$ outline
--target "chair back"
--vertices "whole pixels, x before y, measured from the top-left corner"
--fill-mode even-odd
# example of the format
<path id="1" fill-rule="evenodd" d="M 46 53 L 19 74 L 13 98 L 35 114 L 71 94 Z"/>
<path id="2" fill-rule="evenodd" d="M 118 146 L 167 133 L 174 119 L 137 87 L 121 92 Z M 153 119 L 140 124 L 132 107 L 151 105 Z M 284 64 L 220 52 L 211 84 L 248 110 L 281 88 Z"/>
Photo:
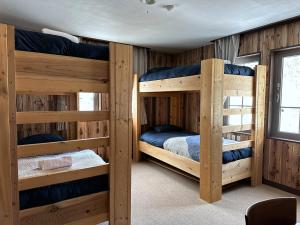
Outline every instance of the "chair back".
<path id="1" fill-rule="evenodd" d="M 291 197 L 287 198 L 279 198 L 267 200 L 265 201 L 259 202 L 251 206 L 247 209 L 245 218 L 246 220 L 246 225 L 295 225 L 297 217 L 297 203 L 296 198 Z"/>

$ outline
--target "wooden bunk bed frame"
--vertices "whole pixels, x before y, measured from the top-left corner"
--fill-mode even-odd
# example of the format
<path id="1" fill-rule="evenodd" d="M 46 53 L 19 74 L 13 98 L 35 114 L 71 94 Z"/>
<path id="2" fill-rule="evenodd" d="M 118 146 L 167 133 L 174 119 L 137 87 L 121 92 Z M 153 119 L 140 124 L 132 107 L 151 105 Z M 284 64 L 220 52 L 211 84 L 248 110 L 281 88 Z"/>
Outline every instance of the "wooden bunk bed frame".
<path id="1" fill-rule="evenodd" d="M 252 186 L 262 184 L 263 143 L 264 137 L 264 124 L 266 80 L 266 66 L 257 65 L 255 77 L 224 74 L 224 61 L 219 59 L 209 59 L 201 62 L 201 76 L 199 75 L 143 82 L 138 82 L 138 77 L 136 74 L 134 79 L 133 100 L 133 136 L 134 148 L 133 152 L 135 161 L 140 160 L 142 152 L 196 177 L 201 178 L 200 187 L 200 198 L 208 202 L 214 202 L 220 200 L 222 195 L 222 186 L 251 176 Z M 165 150 L 153 146 L 145 142 L 139 140 L 141 133 L 141 118 L 140 106 L 142 97 L 170 97 L 170 123 L 173 125 L 180 125 L 180 92 L 185 92 L 187 91 L 200 91 L 201 98 L 200 109 L 200 126 L 201 142 L 200 163 L 188 158 L 183 157 Z M 254 96 L 254 104 L 252 108 L 230 109 L 225 109 L 223 107 L 226 96 Z M 253 152 L 252 157 L 240 160 L 226 164 L 222 164 L 222 150 L 227 151 L 244 148 L 252 146 Z M 223 116 L 236 115 L 239 114 L 252 114 L 254 120 L 252 124 L 233 126 L 223 126 Z M 244 130 L 251 130 L 251 139 L 233 144 L 223 145 L 222 140 L 222 135 L 233 132 L 243 131 Z"/>
<path id="2" fill-rule="evenodd" d="M 79 225 L 83 224 L 92 225 L 109 220 L 112 225 L 130 225 L 131 204 L 130 199 L 131 185 L 132 120 L 131 116 L 132 60 L 133 51 L 132 46 L 114 43 L 109 43 L 110 57 L 109 61 L 87 59 L 58 55 L 53 55 L 41 53 L 15 51 L 14 27 L 10 25 L 0 24 L 0 225 Z M 109 147 L 109 163 L 102 166 L 92 167 L 76 171 L 51 173 L 47 176 L 34 177 L 18 180 L 18 169 L 17 158 L 65 152 L 97 147 Z M 16 124 L 46 123 L 59 122 L 96 121 L 109 120 L 109 137 L 96 138 L 17 146 Z M 110 93 L 110 111 L 87 112 L 75 111 L 51 112 L 16 112 L 16 94 L 61 95 L 73 94 L 80 92 Z M 19 191 L 101 175 L 102 174 L 109 174 L 109 191 L 92 194 L 59 202 L 54 204 L 22 210 L 19 210 Z"/>

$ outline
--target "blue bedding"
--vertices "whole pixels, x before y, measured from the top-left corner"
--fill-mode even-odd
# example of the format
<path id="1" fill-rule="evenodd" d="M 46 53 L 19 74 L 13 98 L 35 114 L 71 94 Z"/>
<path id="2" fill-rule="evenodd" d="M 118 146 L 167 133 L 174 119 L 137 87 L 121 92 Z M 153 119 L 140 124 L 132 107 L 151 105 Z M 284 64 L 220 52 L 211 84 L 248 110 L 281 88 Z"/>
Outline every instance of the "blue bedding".
<path id="1" fill-rule="evenodd" d="M 140 82 L 144 82 L 149 81 L 166 79 L 180 77 L 190 76 L 200 74 L 201 72 L 200 64 L 195 64 L 193 65 L 184 66 L 178 67 L 164 67 L 151 69 L 140 77 Z M 248 76 L 254 76 L 255 72 L 254 70 L 248 67 L 235 65 L 231 64 L 225 64 L 224 67 L 224 73 L 227 74 L 237 75 Z"/>
<path id="2" fill-rule="evenodd" d="M 15 49 L 17 50 L 43 53 L 61 55 L 92 59 L 105 60 L 109 60 L 109 51 L 108 46 L 100 46 L 92 45 L 81 43 L 78 44 L 73 42 L 66 38 L 53 35 L 17 29 L 15 31 Z"/>
<path id="3" fill-rule="evenodd" d="M 172 152 L 176 154 L 190 158 L 196 161 L 200 161 L 200 136 L 192 132 L 182 131 L 164 132 L 148 131 L 141 135 L 140 140 L 148 143 L 152 145 Z M 241 149 L 223 152 L 223 164 L 229 163 L 238 160 L 248 158 L 252 156 L 252 148 L 244 148 Z M 223 144 L 229 144 L 236 142 L 228 139 L 223 139 Z"/>
<path id="4" fill-rule="evenodd" d="M 100 176 L 83 179 L 60 184 L 52 185 L 44 187 L 22 191 L 20 192 L 19 196 L 20 206 L 20 210 L 52 204 L 61 201 L 99 192 L 106 191 L 108 190 L 108 175 L 102 175 Z"/>

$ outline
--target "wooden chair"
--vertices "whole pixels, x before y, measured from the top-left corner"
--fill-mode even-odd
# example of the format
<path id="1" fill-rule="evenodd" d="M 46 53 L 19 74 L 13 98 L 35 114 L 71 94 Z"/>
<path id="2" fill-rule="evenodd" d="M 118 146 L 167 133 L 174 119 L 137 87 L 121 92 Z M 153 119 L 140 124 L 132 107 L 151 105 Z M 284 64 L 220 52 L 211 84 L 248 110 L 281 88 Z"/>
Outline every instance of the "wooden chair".
<path id="1" fill-rule="evenodd" d="M 288 198 L 280 198 L 272 199 L 260 202 L 257 203 L 251 206 L 247 209 L 245 218 L 246 220 L 246 225 L 296 225 L 297 203 L 296 198 L 290 197 Z"/>

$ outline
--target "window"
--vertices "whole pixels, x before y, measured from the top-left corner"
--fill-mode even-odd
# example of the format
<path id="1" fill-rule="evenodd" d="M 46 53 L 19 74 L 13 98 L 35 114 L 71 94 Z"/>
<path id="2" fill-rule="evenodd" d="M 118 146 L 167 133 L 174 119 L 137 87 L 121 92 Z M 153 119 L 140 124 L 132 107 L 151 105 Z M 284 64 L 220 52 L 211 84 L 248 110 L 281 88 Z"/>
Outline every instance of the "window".
<path id="1" fill-rule="evenodd" d="M 79 95 L 79 111 L 94 111 L 95 109 L 95 95 L 94 93 L 90 93 L 80 92 Z"/>
<path id="2" fill-rule="evenodd" d="M 225 107 L 228 108 L 247 108 L 252 107 L 253 98 L 251 97 L 231 96 L 230 95 L 225 103 Z M 237 58 L 235 64 L 237 65 L 251 67 L 249 68 L 255 69 L 255 66 L 259 64 L 260 60 L 260 54 L 253 54 L 255 55 L 250 55 L 242 56 Z M 251 124 L 252 122 L 252 117 L 249 113 L 249 115 L 245 114 L 247 115 L 234 115 L 228 116 L 228 121 L 227 119 L 225 123 L 230 125 Z"/>
<path id="3" fill-rule="evenodd" d="M 251 108 L 252 106 L 253 98 L 251 97 L 232 96 L 231 96 L 228 100 L 228 104 L 230 109 L 235 108 Z M 252 124 L 252 115 L 248 114 L 244 114 L 246 115 L 233 115 L 229 116 L 228 121 L 229 125 Z"/>
<path id="4" fill-rule="evenodd" d="M 269 121 L 270 133 L 269 131 L 270 136 L 279 138 L 295 140 L 300 141 L 300 73 L 300 48 L 294 49 L 278 51 L 273 54 L 273 58 L 272 63 L 273 63 L 272 72 L 273 77 L 272 81 L 271 106 L 270 110 L 271 116 Z"/>
<path id="5" fill-rule="evenodd" d="M 237 65 L 251 67 L 249 68 L 255 69 L 255 66 L 259 64 L 260 62 L 260 54 L 252 54 L 254 55 L 249 55 L 237 57 L 235 63 Z"/>

